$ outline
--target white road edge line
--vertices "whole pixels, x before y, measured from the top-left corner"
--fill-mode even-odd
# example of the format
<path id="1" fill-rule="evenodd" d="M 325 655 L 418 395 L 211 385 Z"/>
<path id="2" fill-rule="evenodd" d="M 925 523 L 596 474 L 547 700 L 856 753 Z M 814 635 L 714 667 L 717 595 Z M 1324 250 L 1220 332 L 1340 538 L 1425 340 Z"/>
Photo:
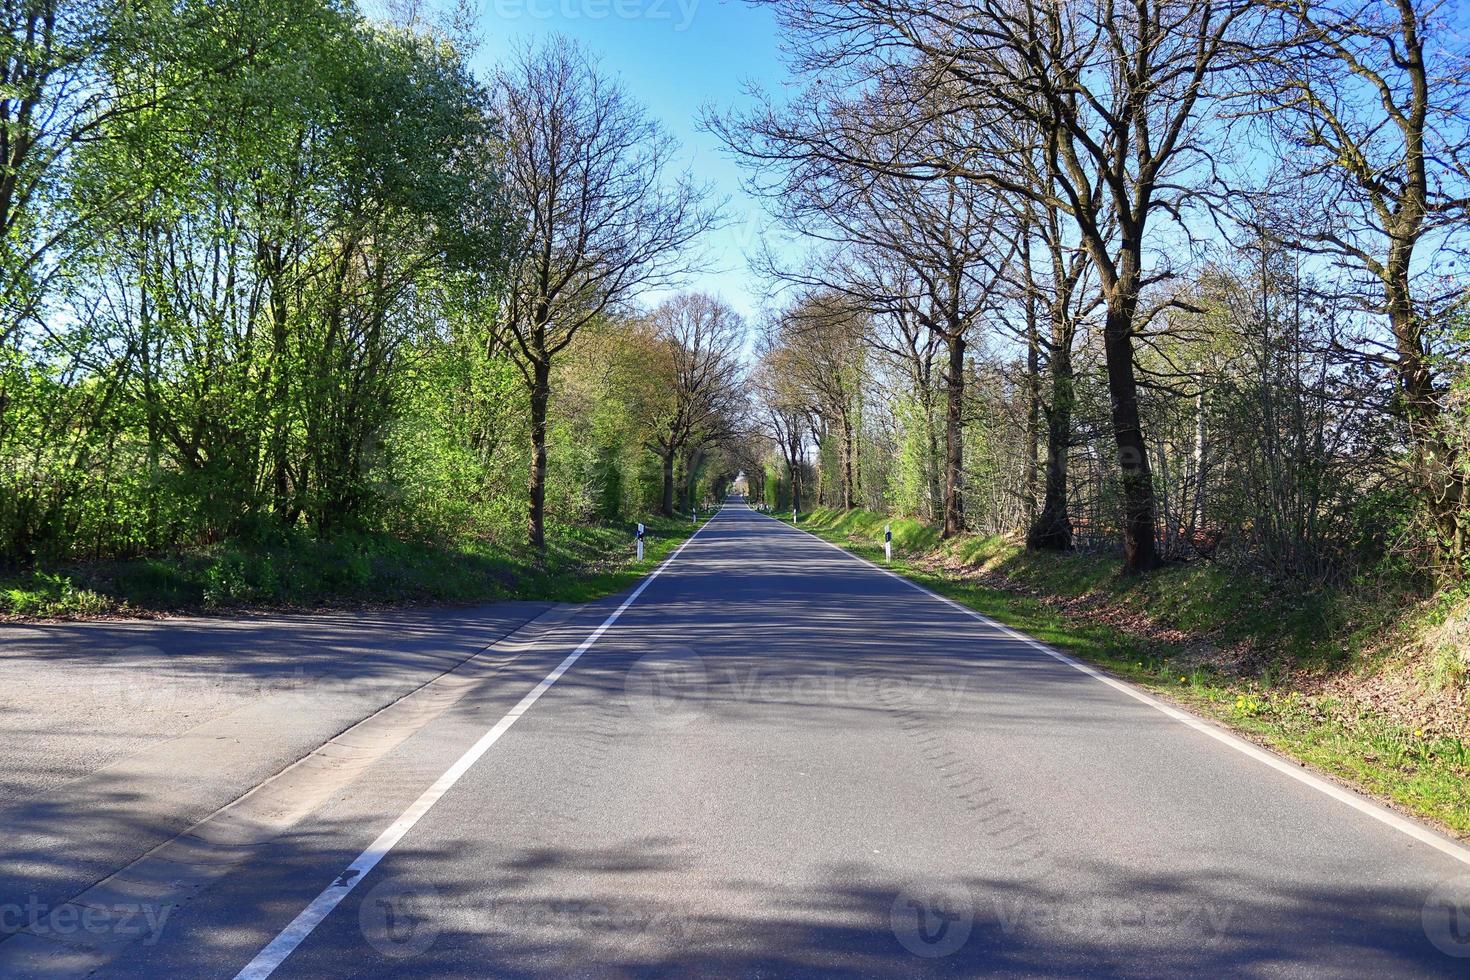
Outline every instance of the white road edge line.
<path id="1" fill-rule="evenodd" d="M 970 608 L 804 529 L 763 514 L 780 525 L 793 528 L 853 559 L 894 578 L 918 591 L 951 607 L 1125 694 L 1245 755 L 1274 769 L 1380 822 L 1465 864 L 1470 866 L 1470 849 L 1379 804 L 1305 770 L 1301 766 L 1262 748 L 1203 719 L 1164 702 L 1129 684 L 1104 673 L 1031 637 L 1010 628 Z"/>
<path id="2" fill-rule="evenodd" d="M 334 909 L 373 869 L 435 804 L 499 739 L 619 618 L 643 592 L 724 509 L 724 504 L 640 583 L 632 593 L 562 661 L 512 708 L 426 790 L 365 850 L 236 975 L 235 980 L 265 980 L 275 971 Z"/>

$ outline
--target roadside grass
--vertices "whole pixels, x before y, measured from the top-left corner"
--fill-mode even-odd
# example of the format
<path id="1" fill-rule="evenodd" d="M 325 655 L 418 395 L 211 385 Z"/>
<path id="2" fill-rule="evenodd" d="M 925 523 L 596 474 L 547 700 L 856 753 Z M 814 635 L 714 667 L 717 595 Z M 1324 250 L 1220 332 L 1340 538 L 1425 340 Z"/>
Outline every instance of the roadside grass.
<path id="1" fill-rule="evenodd" d="M 547 553 L 540 557 L 521 544 L 513 547 L 486 541 L 451 543 L 407 540 L 379 534 L 347 534 L 324 539 L 293 533 L 268 542 L 232 541 L 184 553 L 108 562 L 79 563 L 0 576 L 0 616 L 7 618 L 63 618 L 258 609 L 288 610 L 423 603 L 467 603 L 514 599 L 583 602 L 622 590 L 657 564 L 697 527 L 687 518 L 645 517 L 645 559 L 634 558 L 633 523 L 548 527 Z"/>
<path id="2" fill-rule="evenodd" d="M 1170 567 L 1140 579 L 1124 580 L 1108 556 L 1031 554 L 1009 539 L 967 536 L 945 543 L 904 521 L 870 513 L 818 510 L 803 516 L 798 526 L 881 565 L 883 524 L 892 522 L 895 542 L 893 570 L 945 596 L 1220 723 L 1246 737 L 1470 839 L 1470 748 L 1461 731 L 1443 730 L 1386 714 L 1317 681 L 1329 676 L 1373 677 L 1377 671 L 1403 669 L 1401 651 L 1416 644 L 1418 634 L 1454 618 L 1445 601 L 1425 612 L 1407 601 L 1407 595 L 1292 590 L 1245 578 L 1204 562 Z M 1224 647 L 1244 648 L 1248 655 L 1225 666 L 1200 652 Z M 1427 681 L 1453 684 L 1464 675 L 1447 666 Z M 1461 660 L 1456 650 L 1433 661 Z M 1135 628 L 1145 616 L 1149 628 Z"/>

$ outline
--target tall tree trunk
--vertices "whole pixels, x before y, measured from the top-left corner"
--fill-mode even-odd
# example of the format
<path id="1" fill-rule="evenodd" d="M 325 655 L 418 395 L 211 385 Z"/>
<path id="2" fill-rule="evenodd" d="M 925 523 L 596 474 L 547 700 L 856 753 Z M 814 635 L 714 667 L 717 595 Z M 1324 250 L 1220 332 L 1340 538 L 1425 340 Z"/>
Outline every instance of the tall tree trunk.
<path id="1" fill-rule="evenodd" d="M 1195 409 L 1194 474 L 1195 483 L 1189 525 L 1191 532 L 1200 530 L 1204 520 L 1204 512 L 1206 504 L 1206 448 L 1207 444 L 1205 412 L 1206 408 L 1204 392 L 1202 388 L 1196 395 Z"/>
<path id="2" fill-rule="evenodd" d="M 538 361 L 532 367 L 533 379 L 530 395 L 532 460 L 529 483 L 529 542 L 536 549 L 545 550 L 544 522 L 545 518 L 545 499 L 547 464 L 547 419 L 550 390 L 549 378 L 551 365 L 545 361 Z"/>
<path id="3" fill-rule="evenodd" d="M 1051 352 L 1049 367 L 1051 378 L 1051 404 L 1046 413 L 1047 431 L 1044 495 L 1042 507 L 1027 536 L 1027 546 L 1033 549 L 1063 551 L 1071 549 L 1073 531 L 1069 517 L 1068 488 L 1067 484 L 1073 408 L 1075 397 L 1070 338 L 1064 336 Z M 1053 334 L 1069 332 L 1065 326 Z"/>
<path id="4" fill-rule="evenodd" d="M 1415 449 L 1415 480 L 1424 496 L 1436 531 L 1438 548 L 1451 576 L 1463 576 L 1466 557 L 1470 555 L 1470 515 L 1466 511 L 1467 490 L 1464 469 L 1460 464 L 1458 448 L 1446 436 L 1435 389 L 1434 372 L 1409 284 L 1411 254 L 1407 248 L 1392 248 L 1383 276 L 1389 321 L 1395 340 L 1402 415 L 1407 423 Z"/>
<path id="5" fill-rule="evenodd" d="M 1123 503 L 1124 574 L 1136 574 L 1156 568 L 1159 562 L 1155 541 L 1155 497 L 1146 445 L 1142 434 L 1134 370 L 1133 323 L 1138 301 L 1137 263 L 1129 256 L 1123 260 L 1133 266 L 1107 291 L 1104 348 Z"/>
<path id="6" fill-rule="evenodd" d="M 952 333 L 946 337 L 949 355 L 946 379 L 947 396 L 945 434 L 944 517 L 942 536 L 948 538 L 964 531 L 963 473 L 963 405 L 965 384 L 964 371 L 966 340 L 962 333 Z"/>

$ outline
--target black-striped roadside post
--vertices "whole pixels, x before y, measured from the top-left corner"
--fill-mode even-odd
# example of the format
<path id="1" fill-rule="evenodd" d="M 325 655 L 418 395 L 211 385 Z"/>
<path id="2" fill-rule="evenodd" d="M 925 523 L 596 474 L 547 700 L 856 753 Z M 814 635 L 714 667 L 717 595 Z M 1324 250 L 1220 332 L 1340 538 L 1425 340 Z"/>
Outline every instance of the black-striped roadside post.
<path id="1" fill-rule="evenodd" d="M 892 537 L 891 524 L 885 524 L 884 535 L 884 539 L 885 561 L 891 564 L 892 556 Z"/>
<path id="2" fill-rule="evenodd" d="M 644 556 L 644 542 L 645 528 L 642 523 L 638 523 L 635 536 L 637 559 L 641 561 Z"/>

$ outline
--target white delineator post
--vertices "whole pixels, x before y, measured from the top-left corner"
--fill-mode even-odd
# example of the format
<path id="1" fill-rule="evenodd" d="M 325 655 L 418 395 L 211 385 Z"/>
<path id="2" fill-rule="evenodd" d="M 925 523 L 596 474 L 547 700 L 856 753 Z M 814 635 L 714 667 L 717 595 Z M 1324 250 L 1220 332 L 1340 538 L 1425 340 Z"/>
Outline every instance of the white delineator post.
<path id="1" fill-rule="evenodd" d="M 645 529 L 643 523 L 638 523 L 635 537 L 637 558 L 640 562 L 644 557 L 644 537 Z"/>
<path id="2" fill-rule="evenodd" d="M 886 524 L 884 532 L 884 541 L 885 561 L 891 564 L 892 556 L 892 537 L 891 524 Z"/>

